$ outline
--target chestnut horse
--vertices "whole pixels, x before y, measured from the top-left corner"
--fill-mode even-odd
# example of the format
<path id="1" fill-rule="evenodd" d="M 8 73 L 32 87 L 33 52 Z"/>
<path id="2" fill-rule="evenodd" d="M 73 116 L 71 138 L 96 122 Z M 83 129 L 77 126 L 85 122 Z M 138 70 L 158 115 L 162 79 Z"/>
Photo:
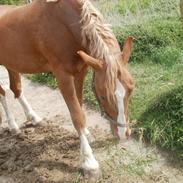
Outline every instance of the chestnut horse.
<path id="1" fill-rule="evenodd" d="M 34 0 L 31 4 L 20 7 L 15 7 L 0 16 L 0 64 L 5 66 L 8 70 L 10 82 L 10 87 L 23 107 L 28 119 L 32 119 L 35 125 L 42 120 L 32 109 L 28 103 L 22 91 L 20 73 L 29 73 L 52 72 L 57 79 L 59 88 L 69 109 L 73 123 L 79 135 L 81 146 L 82 168 L 87 171 L 96 173 L 99 169 L 99 165 L 93 154 L 92 150 L 87 139 L 87 135 L 89 132 L 86 127 L 84 113 L 82 109 L 83 97 L 82 93 L 83 89 L 83 83 L 89 66 L 94 69 L 93 87 L 98 101 L 102 109 L 111 120 L 111 128 L 114 135 L 120 138 L 125 138 L 130 135 L 130 130 L 128 126 L 128 105 L 129 97 L 134 87 L 133 79 L 127 69 L 127 64 L 132 51 L 133 37 L 128 37 L 125 42 L 122 53 L 120 47 L 111 29 L 105 22 L 101 14 L 94 7 L 89 0 Z M 19 128 L 15 121 L 13 116 L 6 101 L 6 94 L 4 89 L 0 86 L 0 96 L 1 102 L 6 112 L 10 128 L 19 132 Z"/>

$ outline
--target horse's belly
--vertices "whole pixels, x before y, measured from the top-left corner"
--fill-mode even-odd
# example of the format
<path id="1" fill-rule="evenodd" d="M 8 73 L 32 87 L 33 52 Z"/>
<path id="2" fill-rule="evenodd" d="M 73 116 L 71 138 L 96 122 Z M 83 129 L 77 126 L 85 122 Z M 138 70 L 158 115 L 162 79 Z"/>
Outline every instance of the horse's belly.
<path id="1" fill-rule="evenodd" d="M 50 67 L 48 63 L 42 58 L 37 58 L 31 57 L 29 58 L 8 58 L 0 60 L 0 64 L 3 65 L 7 68 L 14 71 L 21 73 L 33 73 L 46 72 L 50 71 Z"/>

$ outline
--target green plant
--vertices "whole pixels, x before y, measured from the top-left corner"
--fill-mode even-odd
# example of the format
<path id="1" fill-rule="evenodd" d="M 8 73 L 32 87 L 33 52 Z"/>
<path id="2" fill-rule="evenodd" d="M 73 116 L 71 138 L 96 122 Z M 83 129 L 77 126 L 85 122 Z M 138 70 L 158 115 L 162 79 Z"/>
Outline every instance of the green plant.
<path id="1" fill-rule="evenodd" d="M 24 3 L 24 1 L 22 0 L 0 0 L 0 4 L 17 4 Z"/>
<path id="2" fill-rule="evenodd" d="M 130 35 L 134 36 L 137 40 L 134 45 L 134 50 L 133 55 L 131 60 L 138 63 L 146 61 L 150 61 L 158 63 L 168 63 L 172 63 L 173 64 L 178 62 L 176 61 L 180 61 L 181 53 L 183 49 L 183 44 L 181 40 L 183 39 L 183 34 L 182 27 L 181 23 L 178 18 L 169 18 L 165 20 L 164 19 L 162 23 L 162 19 L 157 18 L 157 19 L 150 20 L 150 21 L 146 23 L 141 25 L 132 25 L 125 28 L 122 28 L 118 27 L 114 28 L 114 31 L 122 47 L 124 39 L 128 36 Z M 171 55 L 171 57 L 168 56 Z"/>
<path id="3" fill-rule="evenodd" d="M 151 142 L 159 144 L 163 147 L 170 149 L 174 151 L 180 151 L 182 157 L 183 155 L 183 103 L 183 85 L 181 86 L 173 89 L 168 92 L 163 93 L 159 96 L 158 96 L 141 116 L 138 120 L 143 121 L 141 124 L 145 129 L 145 135 Z"/>
<path id="4" fill-rule="evenodd" d="M 28 78 L 32 80 L 33 81 L 46 84 L 51 87 L 54 88 L 58 87 L 57 86 L 57 83 L 55 77 L 50 73 L 38 73 L 40 74 L 28 75 Z"/>

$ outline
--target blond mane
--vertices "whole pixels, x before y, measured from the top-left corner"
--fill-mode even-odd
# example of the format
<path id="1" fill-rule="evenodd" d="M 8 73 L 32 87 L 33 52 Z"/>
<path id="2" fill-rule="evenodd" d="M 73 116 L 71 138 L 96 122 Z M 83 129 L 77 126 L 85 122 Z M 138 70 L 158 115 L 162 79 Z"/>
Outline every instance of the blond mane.
<path id="1" fill-rule="evenodd" d="M 95 8 L 89 0 L 78 0 L 81 5 L 82 10 L 81 14 L 82 36 L 83 42 L 83 46 L 89 49 L 90 55 L 94 57 L 94 58 L 101 59 L 106 62 L 107 66 L 106 75 L 106 79 L 105 84 L 107 93 L 107 97 L 110 102 L 114 102 L 115 100 L 114 92 L 116 88 L 117 74 L 118 69 L 119 65 L 115 54 L 113 54 L 114 49 L 116 44 L 116 39 L 109 25 L 104 22 L 104 19 L 100 12 Z"/>

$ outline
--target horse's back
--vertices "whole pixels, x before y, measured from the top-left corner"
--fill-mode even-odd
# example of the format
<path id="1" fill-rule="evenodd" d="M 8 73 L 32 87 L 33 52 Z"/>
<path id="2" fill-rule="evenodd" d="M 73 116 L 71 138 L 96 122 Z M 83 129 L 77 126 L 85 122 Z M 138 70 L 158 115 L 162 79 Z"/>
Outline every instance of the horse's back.
<path id="1" fill-rule="evenodd" d="M 20 72 L 35 72 L 38 70 L 37 65 L 39 68 L 41 67 L 49 62 L 56 62 L 62 65 L 63 68 L 69 70 L 69 72 L 75 72 L 76 68 L 75 64 L 77 64 L 76 59 L 79 60 L 76 56 L 77 51 L 81 49 L 81 44 L 82 40 L 81 36 L 80 17 L 80 9 L 78 4 L 74 0 L 70 1 L 60 1 L 57 3 L 47 3 L 44 1 L 37 0 L 29 5 L 24 6 L 20 7 L 12 7 L 7 6 L 7 12 L 5 7 L 6 14 L 5 12 L 4 16 L 0 16 L 0 64 L 4 65 L 9 68 L 18 70 Z"/>

